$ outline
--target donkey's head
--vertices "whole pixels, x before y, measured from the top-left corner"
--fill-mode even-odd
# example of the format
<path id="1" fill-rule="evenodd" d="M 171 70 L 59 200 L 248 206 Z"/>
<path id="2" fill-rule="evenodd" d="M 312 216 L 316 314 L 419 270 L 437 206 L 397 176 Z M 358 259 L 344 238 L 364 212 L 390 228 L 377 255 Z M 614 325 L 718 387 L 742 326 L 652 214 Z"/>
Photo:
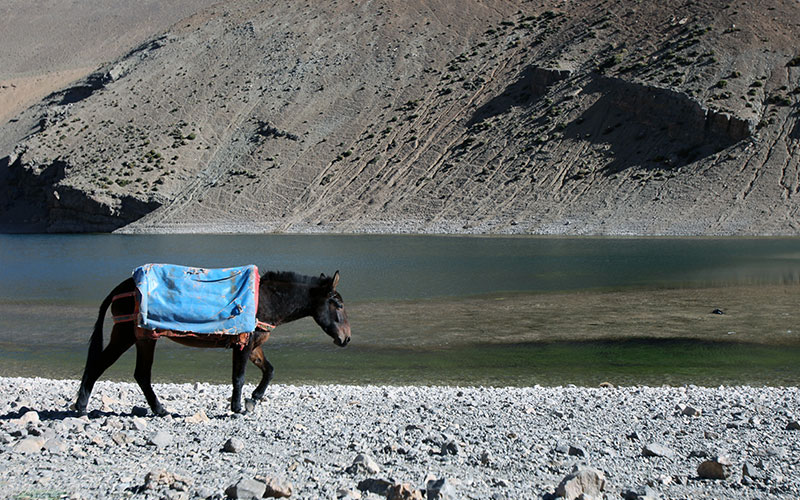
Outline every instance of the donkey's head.
<path id="1" fill-rule="evenodd" d="M 317 323 L 328 335 L 333 338 L 336 345 L 343 347 L 349 343 L 351 336 L 350 326 L 341 295 L 335 290 L 339 280 L 339 273 L 337 270 L 333 277 L 326 277 L 324 274 L 320 277 L 323 284 L 319 291 L 319 295 L 315 301 L 315 309 L 313 314 L 313 318 Z"/>

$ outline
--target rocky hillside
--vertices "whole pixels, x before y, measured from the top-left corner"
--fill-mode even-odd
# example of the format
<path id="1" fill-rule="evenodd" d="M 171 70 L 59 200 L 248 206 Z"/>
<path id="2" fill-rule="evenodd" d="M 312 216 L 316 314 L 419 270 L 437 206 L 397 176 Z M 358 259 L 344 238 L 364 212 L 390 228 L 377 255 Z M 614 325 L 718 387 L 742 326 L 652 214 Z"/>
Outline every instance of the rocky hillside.
<path id="1" fill-rule="evenodd" d="M 279 2 L 238 0 L 201 11 L 72 86 L 54 93 L 1 127 L 7 151 L 0 151 L 0 223 L 5 231 L 220 231 L 453 232 L 601 234 L 799 234 L 800 197 L 800 51 L 800 11 L 795 0 L 736 3 L 695 0 L 574 2 L 554 1 L 447 2 L 443 0 Z"/>

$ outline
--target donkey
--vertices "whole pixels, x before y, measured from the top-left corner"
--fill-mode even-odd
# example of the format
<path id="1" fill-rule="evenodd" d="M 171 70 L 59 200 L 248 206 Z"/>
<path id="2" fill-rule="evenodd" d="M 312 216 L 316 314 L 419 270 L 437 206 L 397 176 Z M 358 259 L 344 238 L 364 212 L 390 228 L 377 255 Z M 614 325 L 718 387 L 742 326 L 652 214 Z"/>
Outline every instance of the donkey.
<path id="1" fill-rule="evenodd" d="M 335 290 L 340 278 L 338 270 L 332 277 L 310 277 L 291 272 L 270 272 L 261 275 L 258 293 L 257 321 L 275 326 L 309 316 L 332 338 L 337 346 L 345 347 L 351 339 L 350 326 L 341 295 Z M 105 314 L 110 306 L 114 317 L 129 316 L 134 313 L 135 301 L 132 293 L 136 287 L 133 278 L 129 278 L 114 288 L 102 302 L 90 342 L 86 364 L 74 409 L 81 415 L 85 415 L 88 401 L 95 383 L 105 370 L 132 346 L 136 345 L 136 362 L 134 376 L 154 414 L 163 417 L 167 412 L 156 396 L 151 385 L 151 372 L 156 342 L 155 338 L 136 338 L 134 321 L 120 322 L 113 326 L 108 345 L 103 349 L 103 326 Z M 247 358 L 262 370 L 262 377 L 252 396 L 253 403 L 261 400 L 273 376 L 274 369 L 264 355 L 261 346 L 269 337 L 269 331 L 253 331 L 244 345 L 232 348 L 233 356 L 231 410 L 235 413 L 243 413 L 241 397 Z M 189 337 L 167 337 L 176 342 L 193 347 L 230 347 L 234 344 L 230 335 L 197 335 Z M 125 297 L 113 299 L 121 294 Z"/>

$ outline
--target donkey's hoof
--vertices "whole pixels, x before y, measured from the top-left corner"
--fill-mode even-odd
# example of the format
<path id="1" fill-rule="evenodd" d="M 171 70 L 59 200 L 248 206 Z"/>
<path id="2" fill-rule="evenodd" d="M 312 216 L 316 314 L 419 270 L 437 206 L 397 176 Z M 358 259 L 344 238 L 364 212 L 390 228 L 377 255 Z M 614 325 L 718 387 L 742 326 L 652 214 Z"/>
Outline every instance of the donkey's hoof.
<path id="1" fill-rule="evenodd" d="M 153 412 L 155 416 L 162 417 L 166 416 L 169 412 L 162 406 L 160 406 L 156 408 L 153 408 Z"/>
<path id="2" fill-rule="evenodd" d="M 249 413 L 254 411 L 256 407 L 257 403 L 257 401 L 253 399 L 247 398 L 245 400 L 245 411 Z"/>
<path id="3" fill-rule="evenodd" d="M 86 407 L 79 407 L 76 403 L 72 403 L 69 407 L 69 410 L 74 412 L 79 416 L 83 416 L 87 415 Z"/>

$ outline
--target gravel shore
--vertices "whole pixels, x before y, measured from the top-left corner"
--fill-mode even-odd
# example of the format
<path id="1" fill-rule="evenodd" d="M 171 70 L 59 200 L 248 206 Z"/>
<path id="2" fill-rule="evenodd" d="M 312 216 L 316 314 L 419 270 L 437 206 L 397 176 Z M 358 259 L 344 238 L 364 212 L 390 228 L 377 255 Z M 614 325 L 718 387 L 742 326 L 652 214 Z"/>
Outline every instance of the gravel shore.
<path id="1" fill-rule="evenodd" d="M 16 378 L 1 378 L 0 387 L 0 496 L 11 498 L 251 498 L 253 494 L 302 498 L 433 498 L 514 499 L 555 497 L 583 498 L 800 498 L 800 388 L 738 387 L 549 387 L 507 388 L 331 386 L 270 386 L 265 400 L 243 417 L 228 412 L 230 386 L 205 384 L 157 384 L 154 388 L 172 415 L 162 418 L 151 416 L 135 383 L 98 382 L 90 402 L 90 417 L 77 418 L 67 410 L 77 390 L 78 381 Z"/>

